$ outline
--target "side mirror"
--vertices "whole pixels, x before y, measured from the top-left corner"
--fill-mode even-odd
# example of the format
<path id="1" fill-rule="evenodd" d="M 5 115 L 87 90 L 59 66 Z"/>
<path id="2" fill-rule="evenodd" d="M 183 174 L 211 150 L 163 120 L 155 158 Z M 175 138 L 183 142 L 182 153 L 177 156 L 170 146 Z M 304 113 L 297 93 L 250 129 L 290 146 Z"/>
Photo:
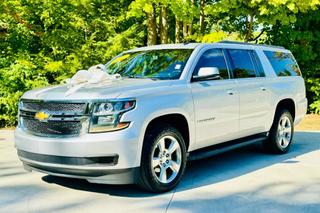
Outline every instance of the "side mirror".
<path id="1" fill-rule="evenodd" d="M 199 75 L 193 76 L 193 81 L 211 80 L 215 79 L 219 79 L 220 77 L 219 69 L 216 67 L 203 67 L 199 69 L 198 74 Z"/>

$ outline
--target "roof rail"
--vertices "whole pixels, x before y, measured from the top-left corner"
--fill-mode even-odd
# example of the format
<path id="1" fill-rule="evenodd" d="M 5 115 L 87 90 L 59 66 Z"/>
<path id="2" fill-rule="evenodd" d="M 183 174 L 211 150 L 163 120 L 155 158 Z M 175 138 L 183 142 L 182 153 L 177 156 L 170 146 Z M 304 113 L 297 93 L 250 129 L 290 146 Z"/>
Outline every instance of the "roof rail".
<path id="1" fill-rule="evenodd" d="M 285 49 L 284 47 L 280 46 L 273 45 L 259 44 L 254 44 L 245 42 L 233 41 L 227 40 L 223 40 L 216 43 L 234 44 L 246 45 L 257 46 L 272 47 L 276 48 Z"/>

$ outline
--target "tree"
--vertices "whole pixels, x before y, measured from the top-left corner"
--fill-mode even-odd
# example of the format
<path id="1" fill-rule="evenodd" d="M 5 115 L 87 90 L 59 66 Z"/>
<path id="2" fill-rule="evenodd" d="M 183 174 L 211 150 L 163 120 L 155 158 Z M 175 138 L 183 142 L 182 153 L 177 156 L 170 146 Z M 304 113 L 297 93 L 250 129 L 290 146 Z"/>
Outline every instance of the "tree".
<path id="1" fill-rule="evenodd" d="M 165 5 L 160 5 L 160 30 L 160 43 L 162 44 L 164 44 L 168 43 L 168 11 L 168 7 Z"/>
<path id="2" fill-rule="evenodd" d="M 206 6 L 206 14 L 224 18 L 223 26 L 224 30 L 240 32 L 245 41 L 256 41 L 261 35 L 266 30 L 278 23 L 282 25 L 286 25 L 293 23 L 297 20 L 296 16 L 299 12 L 304 13 L 310 10 L 316 10 L 320 4 L 319 0 L 309 1 L 311 0 L 275 0 L 271 1 L 265 0 L 221 0 Z M 263 32 L 254 37 L 255 31 Z"/>
<path id="3" fill-rule="evenodd" d="M 158 36 L 157 31 L 156 10 L 159 5 L 159 1 L 155 0 L 135 0 L 130 4 L 128 13 L 128 17 L 136 17 L 134 18 L 146 17 L 147 35 L 147 44 L 149 45 L 153 45 L 157 44 L 157 40 Z M 160 22 L 162 23 L 162 19 Z"/>
<path id="4" fill-rule="evenodd" d="M 187 41 L 189 37 L 193 35 L 194 31 L 195 24 L 195 20 L 199 15 L 199 8 L 197 2 L 194 0 L 177 0 L 170 2 L 169 7 L 172 12 L 175 16 L 175 28 L 176 42 L 179 43 L 183 41 L 181 40 Z M 182 39 L 181 35 L 182 33 L 183 37 Z"/>
<path id="5" fill-rule="evenodd" d="M 147 21 L 147 26 L 148 36 L 148 40 L 147 44 L 149 45 L 153 45 L 157 44 L 157 30 L 156 19 L 155 8 L 153 4 L 152 3 L 150 9 L 147 13 L 146 11 Z"/>
<path id="6" fill-rule="evenodd" d="M 177 17 L 179 16 L 175 16 L 175 43 L 180 43 L 181 41 L 181 22 L 179 18 Z"/>
<path id="7" fill-rule="evenodd" d="M 130 4 L 129 8 L 128 17 L 134 17 L 138 18 L 142 17 L 146 17 L 147 35 L 147 45 L 153 45 L 159 43 L 168 43 L 170 40 L 178 43 L 182 41 L 181 32 L 182 29 L 183 40 L 187 40 L 193 33 L 194 25 L 194 18 L 199 15 L 199 9 L 195 1 L 196 0 L 177 0 L 173 1 L 163 0 L 135 0 Z M 168 30 L 171 22 L 171 26 L 175 26 L 175 32 L 174 34 L 175 38 L 170 38 Z M 169 17 L 174 17 L 174 19 L 169 20 Z M 158 24 L 156 20 L 159 20 Z"/>
<path id="8" fill-rule="evenodd" d="M 301 13 L 297 14 L 297 22 L 287 25 L 282 25 L 279 23 L 273 26 L 270 30 L 266 32 L 267 36 L 265 43 L 273 44 L 283 46 L 291 50 L 293 53 L 299 64 L 306 82 L 307 88 L 307 94 L 308 100 L 310 104 L 310 111 L 315 112 L 320 114 L 320 81 L 319 77 L 315 78 L 314 76 L 320 73 L 320 62 L 319 58 L 320 54 L 320 49 L 318 48 L 320 45 L 320 10 L 316 10 L 306 13 Z"/>
<path id="9" fill-rule="evenodd" d="M 104 63 L 123 50 L 143 45 L 145 36 L 144 31 L 140 24 L 144 20 L 134 19 L 126 19 L 122 16 L 128 8 L 130 1 L 122 0 L 112 0 L 105 2 L 98 0 L 59 0 L 55 1 L 39 0 L 5 0 L 0 2 L 0 127 L 16 124 L 18 100 L 25 91 L 51 84 L 58 84 L 66 78 L 71 76 L 78 70 L 100 63 Z"/>
<path id="10" fill-rule="evenodd" d="M 204 23 L 205 15 L 204 10 L 205 6 L 205 2 L 207 1 L 203 0 L 200 0 L 200 19 L 199 17 L 200 23 L 199 22 L 200 28 L 200 33 L 203 34 L 204 34 L 205 26 L 205 21 Z"/>

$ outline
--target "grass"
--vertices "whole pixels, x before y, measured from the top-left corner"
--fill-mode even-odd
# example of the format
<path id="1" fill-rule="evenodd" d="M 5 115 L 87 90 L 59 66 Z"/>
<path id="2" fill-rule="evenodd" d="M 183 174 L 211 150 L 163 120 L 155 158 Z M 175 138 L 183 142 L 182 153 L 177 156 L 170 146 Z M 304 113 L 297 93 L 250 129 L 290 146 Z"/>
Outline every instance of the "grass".
<path id="1" fill-rule="evenodd" d="M 299 130 L 308 131 L 306 130 L 313 131 L 320 131 L 320 115 L 312 114 L 307 114 L 303 120 L 295 127 L 295 130 Z"/>
<path id="2" fill-rule="evenodd" d="M 14 130 L 16 128 L 14 127 L 7 127 L 3 128 L 0 128 L 0 130 Z"/>

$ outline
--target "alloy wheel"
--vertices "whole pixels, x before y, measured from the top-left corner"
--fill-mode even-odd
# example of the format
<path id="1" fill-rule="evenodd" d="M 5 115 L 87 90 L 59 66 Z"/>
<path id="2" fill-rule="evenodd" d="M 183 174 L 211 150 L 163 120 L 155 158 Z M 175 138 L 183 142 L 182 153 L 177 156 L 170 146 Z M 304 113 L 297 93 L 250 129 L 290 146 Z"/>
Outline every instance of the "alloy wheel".
<path id="1" fill-rule="evenodd" d="M 181 148 L 179 143 L 176 138 L 175 138 L 171 136 L 164 136 L 158 140 L 153 150 L 152 155 L 152 160 L 151 164 L 153 173 L 159 182 L 168 184 L 172 182 L 177 176 L 180 170 L 181 165 L 182 161 L 181 162 L 182 157 Z"/>
<path id="2" fill-rule="evenodd" d="M 277 141 L 280 147 L 285 148 L 288 146 L 291 140 L 292 134 L 292 128 L 290 120 L 287 116 L 282 116 L 280 120 L 278 126 L 278 128 Z"/>

